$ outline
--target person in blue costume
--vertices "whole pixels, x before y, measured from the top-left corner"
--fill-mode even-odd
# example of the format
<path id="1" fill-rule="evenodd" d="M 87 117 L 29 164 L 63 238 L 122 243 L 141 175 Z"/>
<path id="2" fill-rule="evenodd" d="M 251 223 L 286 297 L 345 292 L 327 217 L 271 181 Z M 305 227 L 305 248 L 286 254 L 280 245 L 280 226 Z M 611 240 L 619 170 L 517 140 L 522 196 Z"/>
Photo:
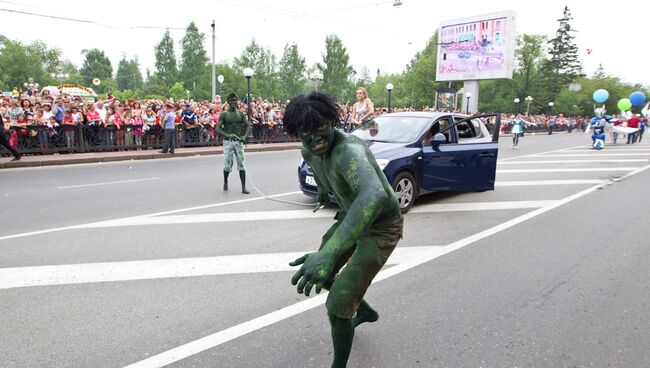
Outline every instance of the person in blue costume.
<path id="1" fill-rule="evenodd" d="M 595 116 L 591 119 L 586 131 L 588 132 L 592 132 L 591 139 L 592 137 L 592 148 L 599 150 L 604 148 L 604 146 L 606 135 L 605 133 L 607 128 L 609 127 L 609 122 L 612 118 L 611 116 L 605 114 L 606 110 L 604 104 L 602 107 L 598 107 L 594 109 Z"/>

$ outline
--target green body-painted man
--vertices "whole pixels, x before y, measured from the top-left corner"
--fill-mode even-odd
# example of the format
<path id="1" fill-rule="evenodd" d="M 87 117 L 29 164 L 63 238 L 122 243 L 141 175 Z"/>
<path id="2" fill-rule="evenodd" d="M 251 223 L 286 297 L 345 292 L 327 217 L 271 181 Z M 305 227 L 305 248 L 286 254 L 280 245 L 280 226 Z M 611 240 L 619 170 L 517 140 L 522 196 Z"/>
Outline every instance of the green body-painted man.
<path id="1" fill-rule="evenodd" d="M 236 159 L 242 187 L 242 193 L 247 194 L 251 193 L 245 187 L 246 177 L 244 155 L 244 145 L 251 131 L 251 126 L 247 119 L 245 114 L 237 109 L 237 97 L 232 91 L 227 97 L 228 109 L 220 113 L 218 122 L 215 128 L 215 132 L 221 135 L 223 139 L 224 153 L 224 168 L 223 173 L 224 179 L 223 190 L 228 192 L 228 178 L 233 165 L 233 155 Z"/>
<path id="2" fill-rule="evenodd" d="M 362 299 L 372 280 L 385 263 L 402 235 L 403 219 L 395 194 L 369 149 L 357 138 L 334 129 L 334 125 L 339 122 L 339 111 L 333 100 L 324 94 L 313 93 L 295 97 L 286 108 L 283 120 L 285 129 L 302 141 L 302 155 L 313 171 L 319 192 L 317 209 L 328 202 L 330 193 L 335 194 L 340 210 L 335 217 L 336 223 L 324 234 L 319 251 L 305 255 L 289 264 L 293 266 L 303 265 L 292 279 L 292 283 L 298 286 L 298 292 L 308 296 L 314 286 L 317 293 L 323 288 L 329 290 L 326 305 L 330 322 L 334 349 L 333 368 L 345 368 L 351 349 L 355 326 L 365 322 L 375 322 L 379 315 Z"/>

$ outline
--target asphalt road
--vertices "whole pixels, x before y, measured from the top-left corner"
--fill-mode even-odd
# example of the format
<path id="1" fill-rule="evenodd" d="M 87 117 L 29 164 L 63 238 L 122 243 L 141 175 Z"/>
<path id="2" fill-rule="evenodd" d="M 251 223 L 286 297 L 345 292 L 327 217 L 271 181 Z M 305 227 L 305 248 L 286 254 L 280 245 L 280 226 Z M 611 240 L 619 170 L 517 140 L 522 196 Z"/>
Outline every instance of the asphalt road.
<path id="1" fill-rule="evenodd" d="M 335 208 L 328 208 L 314 216 L 306 205 L 314 200 L 297 192 L 298 150 L 246 154 L 249 175 L 262 193 L 295 203 L 282 203 L 263 198 L 256 192 L 247 196 L 238 192 L 238 178 L 230 177 L 231 192 L 221 192 L 221 156 L 3 170 L 0 174 L 0 255 L 0 367 L 329 367 L 332 351 L 322 295 L 307 299 L 290 286 L 291 269 L 285 263 L 314 248 L 331 223 Z M 583 133 L 525 136 L 517 150 L 511 149 L 508 138 L 501 138 L 496 191 L 480 193 L 432 194 L 419 199 L 405 220 L 405 235 L 386 269 L 370 289 L 366 299 L 382 314 L 378 323 L 358 327 L 349 367 L 650 367 L 649 264 L 648 194 L 650 145 L 616 145 L 599 152 L 587 150 L 588 139 Z"/>

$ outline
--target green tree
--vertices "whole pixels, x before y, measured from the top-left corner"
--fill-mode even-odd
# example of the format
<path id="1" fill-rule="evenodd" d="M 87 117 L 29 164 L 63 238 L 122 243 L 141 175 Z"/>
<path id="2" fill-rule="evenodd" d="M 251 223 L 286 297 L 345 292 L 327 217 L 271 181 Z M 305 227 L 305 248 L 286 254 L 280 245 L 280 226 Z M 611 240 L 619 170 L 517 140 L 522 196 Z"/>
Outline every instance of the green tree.
<path id="1" fill-rule="evenodd" d="M 68 76 L 56 82 L 71 84 L 83 85 L 83 77 L 79 73 L 78 69 L 74 63 L 68 59 L 66 59 L 61 61 L 58 67 L 58 71 L 55 73 L 60 74 L 58 73 Z"/>
<path id="2" fill-rule="evenodd" d="M 146 98 L 149 96 L 158 96 L 169 97 L 169 88 L 162 82 L 157 74 L 149 76 L 143 86 L 143 94 Z"/>
<path id="3" fill-rule="evenodd" d="M 600 65 L 598 67 L 594 73 L 593 78 L 595 79 L 599 79 L 606 78 L 607 76 L 604 70 L 604 68 L 602 64 L 598 64 Z"/>
<path id="4" fill-rule="evenodd" d="M 176 82 L 169 90 L 169 95 L 176 100 L 184 99 L 188 99 L 188 95 L 187 91 L 181 82 Z"/>
<path id="5" fill-rule="evenodd" d="M 143 80 L 142 75 L 139 68 L 139 63 L 136 55 L 133 59 L 127 61 L 124 55 L 122 59 L 119 63 L 116 75 L 117 88 L 122 91 L 127 90 L 138 90 L 143 88 Z"/>
<path id="6" fill-rule="evenodd" d="M 407 67 L 406 76 L 407 80 L 406 87 L 411 89 L 412 105 L 419 110 L 423 105 L 431 106 L 435 105 L 435 91 L 439 87 L 439 83 L 435 82 L 436 78 L 437 60 L 438 34 L 437 30 L 429 40 L 424 50 L 418 52 Z"/>
<path id="7" fill-rule="evenodd" d="M 173 40 L 171 37 L 169 30 L 164 33 L 162 40 L 155 47 L 155 60 L 156 74 L 158 77 L 160 83 L 168 88 L 170 87 L 179 80 L 176 58 L 174 52 Z"/>
<path id="8" fill-rule="evenodd" d="M 360 75 L 357 80 L 357 86 L 360 87 L 366 87 L 370 85 L 373 82 L 371 77 L 370 74 L 368 67 L 364 65 L 361 70 Z M 378 72 L 377 77 L 381 76 Z"/>
<path id="9" fill-rule="evenodd" d="M 328 35 L 325 41 L 325 53 L 322 58 L 323 63 L 318 65 L 323 74 L 322 90 L 329 93 L 338 100 L 345 101 L 350 99 L 349 90 L 353 89 L 350 82 L 350 78 L 355 71 L 349 62 L 349 56 L 346 49 L 343 45 L 341 39 L 335 35 Z"/>
<path id="10" fill-rule="evenodd" d="M 82 54 L 85 55 L 85 59 L 81 69 L 80 70 L 80 74 L 83 78 L 84 85 L 91 86 L 94 78 L 99 78 L 102 83 L 96 87 L 97 92 L 104 92 L 108 90 L 105 81 L 112 78 L 113 69 L 110 61 L 103 51 L 96 48 L 89 50 L 82 50 Z"/>
<path id="11" fill-rule="evenodd" d="M 251 80 L 251 94 L 254 96 L 261 96 L 268 99 L 275 99 L 281 96 L 280 84 L 277 78 L 277 64 L 275 56 L 270 50 L 261 46 L 253 39 L 249 45 L 245 48 L 240 57 L 234 59 L 233 66 L 240 74 L 245 68 L 250 67 L 255 72 L 254 76 Z"/>
<path id="12" fill-rule="evenodd" d="M 368 91 L 371 99 L 376 108 L 386 108 L 388 105 L 388 92 L 385 86 L 389 83 L 393 84 L 393 89 L 391 92 L 391 108 L 404 107 L 409 107 L 411 104 L 411 97 L 405 74 L 380 74 L 375 80 L 375 81 L 367 86 Z"/>
<path id="13" fill-rule="evenodd" d="M 534 96 L 533 104 L 531 104 L 531 112 L 536 111 L 543 108 L 545 102 L 548 102 L 548 92 L 541 88 L 542 75 L 540 71 L 544 60 L 543 46 L 545 42 L 545 36 L 525 34 L 517 38 L 515 57 L 516 66 L 511 80 L 485 80 L 480 82 L 481 93 L 479 97 L 480 110 L 484 112 L 526 112 L 524 99 L 527 95 Z M 514 103 L 514 98 L 519 98 L 519 104 Z"/>
<path id="14" fill-rule="evenodd" d="M 562 19 L 558 19 L 559 25 L 555 37 L 548 41 L 550 48 L 548 52 L 549 57 L 544 64 L 542 69 L 545 78 L 544 83 L 544 88 L 550 93 L 549 100 L 554 100 L 559 93 L 563 86 L 567 85 L 577 78 L 582 76 L 582 67 L 578 57 L 578 48 L 574 41 L 575 37 L 575 30 L 571 27 L 572 16 L 568 6 L 565 6 Z"/>
<path id="15" fill-rule="evenodd" d="M 4 36 L 0 36 L 0 86 L 5 89 L 22 86 L 29 78 L 43 86 L 57 82 L 49 75 L 57 72 L 60 62 L 60 50 L 48 48 L 44 43 L 38 41 L 25 45 L 19 42 L 10 40 Z"/>
<path id="16" fill-rule="evenodd" d="M 306 82 L 305 75 L 306 67 L 305 58 L 300 55 L 297 44 L 295 43 L 285 45 L 284 52 L 279 64 L 278 78 L 282 83 L 282 95 L 278 97 L 285 99 L 290 99 L 304 91 Z"/>
<path id="17" fill-rule="evenodd" d="M 224 75 L 224 80 L 223 84 L 217 84 L 217 91 L 221 96 L 224 103 L 226 99 L 225 97 L 228 93 L 233 92 L 237 95 L 240 100 L 242 100 L 246 93 L 246 83 L 245 78 L 242 73 L 230 65 L 225 63 L 220 63 L 215 65 L 216 75 Z"/>
<path id="18" fill-rule="evenodd" d="M 208 60 L 206 52 L 203 46 L 205 35 L 199 31 L 194 22 L 191 22 L 187 28 L 185 35 L 181 41 L 181 49 L 182 51 L 180 65 L 180 72 L 181 80 L 184 84 L 186 88 L 192 91 L 194 98 L 209 99 L 210 91 L 202 91 L 200 81 L 205 79 L 205 70 Z M 197 87 L 199 87 L 199 93 L 197 93 Z M 210 82 L 211 75 L 208 79 Z"/>

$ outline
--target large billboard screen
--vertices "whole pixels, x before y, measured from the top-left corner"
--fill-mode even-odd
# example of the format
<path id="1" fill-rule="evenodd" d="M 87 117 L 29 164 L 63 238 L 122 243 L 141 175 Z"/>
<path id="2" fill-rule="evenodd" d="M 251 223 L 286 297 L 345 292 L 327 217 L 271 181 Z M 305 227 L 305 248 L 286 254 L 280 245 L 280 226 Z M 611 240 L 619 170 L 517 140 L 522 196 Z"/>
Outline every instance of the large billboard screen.
<path id="1" fill-rule="evenodd" d="M 511 79 L 514 67 L 514 56 L 516 39 L 515 28 L 515 13 L 511 11 L 496 13 L 442 22 L 439 31 L 439 39 L 436 81 L 445 81 L 478 80 L 487 79 Z"/>

